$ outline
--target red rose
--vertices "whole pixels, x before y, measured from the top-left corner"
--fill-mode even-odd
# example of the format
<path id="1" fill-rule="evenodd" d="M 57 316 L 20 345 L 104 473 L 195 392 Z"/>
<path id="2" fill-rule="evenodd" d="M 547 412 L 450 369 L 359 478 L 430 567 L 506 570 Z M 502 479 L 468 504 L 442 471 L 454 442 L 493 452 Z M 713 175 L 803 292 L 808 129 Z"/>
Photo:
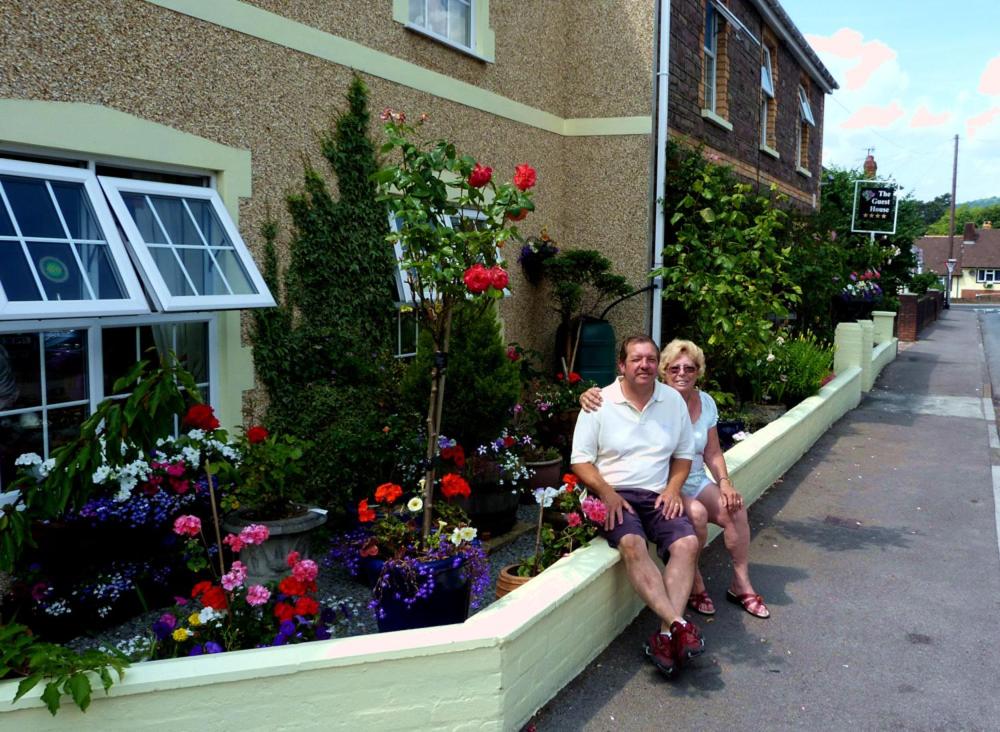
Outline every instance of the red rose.
<path id="1" fill-rule="evenodd" d="M 506 216 L 508 220 L 516 222 L 525 219 L 529 211 L 527 208 L 515 208 L 507 212 Z"/>
<path id="2" fill-rule="evenodd" d="M 575 384 L 580 382 L 583 378 L 576 372 L 571 372 L 569 375 L 568 380 L 570 384 Z"/>
<path id="3" fill-rule="evenodd" d="M 468 290 L 473 294 L 479 294 L 485 291 L 491 285 L 491 278 L 490 273 L 484 265 L 477 263 L 468 268 L 463 275 L 463 279 Z"/>
<path id="4" fill-rule="evenodd" d="M 306 616 L 315 615 L 319 610 L 319 606 L 316 600 L 309 597 L 300 597 L 295 604 L 294 609 L 295 614 L 301 616 Z"/>
<path id="5" fill-rule="evenodd" d="M 492 168 L 482 166 L 477 162 L 468 178 L 468 182 L 470 186 L 478 188 L 484 186 L 490 182 L 492 177 Z"/>
<path id="6" fill-rule="evenodd" d="M 211 406 L 203 404 L 195 404 L 191 406 L 183 419 L 183 424 L 192 428 L 210 431 L 219 428 L 220 424 L 219 420 L 214 415 L 214 411 Z"/>
<path id="7" fill-rule="evenodd" d="M 278 620 L 282 622 L 290 620 L 294 617 L 295 611 L 292 605 L 284 602 L 277 602 L 273 610 L 273 613 Z"/>
<path id="8" fill-rule="evenodd" d="M 305 587 L 302 581 L 298 580 L 293 576 L 287 576 L 280 581 L 278 588 L 281 593 L 291 596 L 299 596 L 305 594 Z"/>
<path id="9" fill-rule="evenodd" d="M 472 493 L 468 483 L 460 475 L 453 473 L 449 473 L 442 477 L 442 493 L 445 498 L 451 498 L 455 496 L 462 496 L 467 497 Z"/>
<path id="10" fill-rule="evenodd" d="M 266 440 L 269 435 L 268 431 L 263 426 L 253 426 L 246 433 L 248 441 L 252 444 L 257 444 Z"/>
<path id="11" fill-rule="evenodd" d="M 509 346 L 507 349 L 507 356 L 510 361 L 515 362 L 519 361 L 521 357 L 517 350 L 514 346 Z"/>
<path id="12" fill-rule="evenodd" d="M 525 191 L 534 186 L 537 180 L 537 175 L 535 170 L 527 164 L 516 165 L 513 181 L 515 186 L 521 191 Z"/>
<path id="13" fill-rule="evenodd" d="M 227 606 L 227 601 L 225 593 L 221 587 L 216 586 L 212 586 L 202 594 L 200 600 L 203 605 L 217 610 L 224 610 Z"/>
<path id="14" fill-rule="evenodd" d="M 390 483 L 385 483 L 377 486 L 375 493 L 375 500 L 378 502 L 392 504 L 402 495 L 402 488 L 398 485 Z"/>
<path id="15" fill-rule="evenodd" d="M 503 290 L 509 284 L 509 277 L 507 272 L 500 266 L 496 265 L 489 270 L 490 279 L 490 283 L 496 290 Z"/>
<path id="16" fill-rule="evenodd" d="M 358 520 L 362 522 L 367 522 L 374 521 L 376 517 L 376 514 L 374 510 L 369 508 L 367 499 L 362 499 L 358 505 Z"/>

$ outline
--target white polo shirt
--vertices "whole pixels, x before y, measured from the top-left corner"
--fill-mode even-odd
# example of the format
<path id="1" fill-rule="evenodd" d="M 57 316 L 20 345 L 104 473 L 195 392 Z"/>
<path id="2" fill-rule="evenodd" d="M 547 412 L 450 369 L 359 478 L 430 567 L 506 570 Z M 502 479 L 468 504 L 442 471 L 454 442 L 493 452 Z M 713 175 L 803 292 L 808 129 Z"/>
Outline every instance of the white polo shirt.
<path id="1" fill-rule="evenodd" d="M 644 489 L 660 494 L 666 489 L 671 457 L 692 460 L 695 456 L 693 430 L 686 404 L 677 391 L 659 382 L 655 384 L 653 396 L 641 412 L 625 399 L 620 380 L 601 390 L 603 402 L 602 407 L 593 412 L 580 411 L 573 438 L 571 463 L 593 463 L 607 482 L 616 489 Z"/>

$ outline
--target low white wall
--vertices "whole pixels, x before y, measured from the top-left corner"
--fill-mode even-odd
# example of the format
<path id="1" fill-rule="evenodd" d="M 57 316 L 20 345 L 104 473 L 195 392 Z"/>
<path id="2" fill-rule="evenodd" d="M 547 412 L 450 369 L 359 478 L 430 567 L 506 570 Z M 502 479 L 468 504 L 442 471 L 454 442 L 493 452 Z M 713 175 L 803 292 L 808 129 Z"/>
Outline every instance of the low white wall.
<path id="1" fill-rule="evenodd" d="M 290 646 L 144 663 L 132 666 L 107 698 L 98 690 L 86 715 L 66 700 L 57 718 L 50 717 L 39 698 L 41 686 L 12 706 L 17 681 L 0 682 L 0 728 L 15 730 L 188 730 L 213 725 L 220 729 L 269 730 L 287 728 L 409 730 L 415 729 L 516 730 L 581 671 L 636 615 L 643 607 L 629 585 L 617 555 L 602 539 L 595 541 L 460 625 L 340 639 Z M 814 395 L 725 453 L 730 472 L 749 505 L 780 477 L 833 423 L 861 401 L 862 368 L 851 365 Z M 889 344 L 881 344 L 876 360 L 884 360 Z"/>

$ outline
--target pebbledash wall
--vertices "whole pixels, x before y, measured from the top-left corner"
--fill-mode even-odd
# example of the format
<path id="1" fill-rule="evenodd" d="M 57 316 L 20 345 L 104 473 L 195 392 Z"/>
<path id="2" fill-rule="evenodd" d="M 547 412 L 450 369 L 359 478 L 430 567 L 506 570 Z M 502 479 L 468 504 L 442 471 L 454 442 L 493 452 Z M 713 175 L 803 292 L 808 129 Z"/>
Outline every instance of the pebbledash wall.
<path id="1" fill-rule="evenodd" d="M 226 728 L 267 731 L 287 725 L 292 718 L 297 728 L 407 730 L 517 730 L 592 660 L 642 610 L 615 552 L 601 539 L 556 563 L 544 573 L 460 625 L 340 639 L 292 646 L 136 664 L 106 698 L 98 691 L 86 715 L 68 703 L 53 719 L 40 700 L 38 687 L 12 706 L 17 681 L 0 682 L 0 728 L 27 730 L 194 729 L 225 712 Z M 840 324 L 836 336 L 836 377 L 817 393 L 725 453 L 731 474 L 750 504 L 805 453 L 832 424 L 858 404 L 882 368 L 896 356 L 898 341 L 892 337 L 892 313 L 876 313 L 874 322 Z M 592 643 L 580 643 L 582 626 Z"/>
<path id="2" fill-rule="evenodd" d="M 653 4 L 628 0 L 593 3 L 508 3 L 474 0 L 484 57 L 461 52 L 405 28 L 407 1 L 237 0 L 36 0 L 30 3 L 5 3 L 0 31 L 0 100 L 10 105 L 30 101 L 35 107 L 7 107 L 19 117 L 0 120 L 0 150 L 79 158 L 88 152 L 71 137 L 46 134 L 67 104 L 86 105 L 118 114 L 125 126 L 106 130 L 111 143 L 120 132 L 123 145 L 101 149 L 98 154 L 121 164 L 156 170 L 159 165 L 181 165 L 176 147 L 141 135 L 143 122 L 239 153 L 251 179 L 228 203 L 253 254 L 262 252 L 261 224 L 269 213 L 278 215 L 288 236 L 284 196 L 301 184 L 303 158 L 322 172 L 328 169 L 318 152 L 317 132 L 328 127 L 355 72 L 369 84 L 374 139 L 382 135 L 376 113 L 384 107 L 432 115 L 428 135 L 451 138 L 464 151 L 494 168 L 497 179 L 509 180 L 517 163 L 529 162 L 537 168 L 536 211 L 520 226 L 524 234 L 537 234 L 543 225 L 561 246 L 603 250 L 634 285 L 644 286 L 649 266 L 651 101 Z M 556 323 L 544 291 L 526 283 L 516 262 L 517 252 L 508 252 L 514 295 L 501 304 L 507 339 L 550 352 Z M 612 313 L 618 332 L 648 331 L 648 302 L 636 297 Z M 225 382 L 229 401 L 238 405 L 250 373 L 249 358 L 241 350 L 237 317 L 236 337 L 225 343 L 244 378 Z M 225 174 L 212 157 L 183 161 L 187 168 L 213 175 Z M 241 422 L 239 409 L 224 412 L 226 425 Z M 10 126 L 31 130 L 27 136 L 7 133 Z"/>

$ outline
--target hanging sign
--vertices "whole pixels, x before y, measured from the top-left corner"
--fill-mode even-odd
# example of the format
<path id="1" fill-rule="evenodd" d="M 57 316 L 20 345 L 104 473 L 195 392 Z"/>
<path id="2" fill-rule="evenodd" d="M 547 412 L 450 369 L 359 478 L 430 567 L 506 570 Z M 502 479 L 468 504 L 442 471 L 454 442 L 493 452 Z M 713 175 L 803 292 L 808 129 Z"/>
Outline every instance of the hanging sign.
<path id="1" fill-rule="evenodd" d="M 895 234 L 898 209 L 898 201 L 895 184 L 887 181 L 863 180 L 856 180 L 852 216 L 852 232 L 879 234 Z"/>

